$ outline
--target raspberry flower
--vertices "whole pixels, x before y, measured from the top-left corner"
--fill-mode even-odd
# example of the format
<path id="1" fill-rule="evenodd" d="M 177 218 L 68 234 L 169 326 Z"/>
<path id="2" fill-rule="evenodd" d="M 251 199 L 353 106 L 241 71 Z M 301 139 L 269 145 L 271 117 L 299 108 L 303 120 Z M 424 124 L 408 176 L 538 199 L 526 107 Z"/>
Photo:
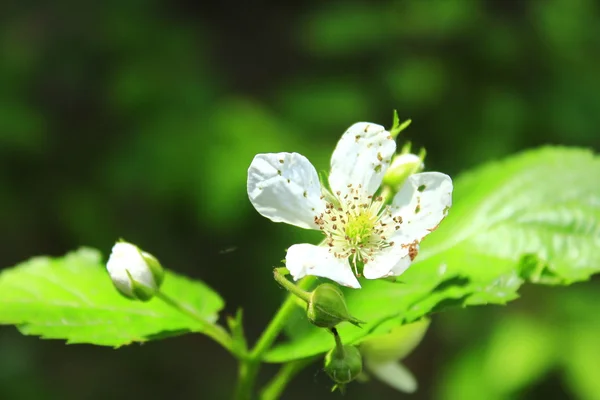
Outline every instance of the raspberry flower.
<path id="1" fill-rule="evenodd" d="M 248 170 L 247 190 L 250 201 L 260 214 L 275 222 L 283 222 L 303 228 L 321 230 L 326 237 L 321 245 L 297 244 L 287 249 L 286 266 L 295 281 L 309 274 L 328 278 L 344 286 L 360 288 L 357 276 L 373 279 L 400 275 L 406 270 L 417 255 L 420 241 L 437 227 L 451 206 L 452 181 L 449 176 L 436 172 L 419 173 L 409 176 L 389 204 L 379 188 L 396 150 L 395 140 L 384 127 L 371 123 L 360 122 L 353 125 L 343 134 L 332 155 L 328 189 L 321 185 L 317 172 L 307 158 L 297 153 L 256 154 Z"/>

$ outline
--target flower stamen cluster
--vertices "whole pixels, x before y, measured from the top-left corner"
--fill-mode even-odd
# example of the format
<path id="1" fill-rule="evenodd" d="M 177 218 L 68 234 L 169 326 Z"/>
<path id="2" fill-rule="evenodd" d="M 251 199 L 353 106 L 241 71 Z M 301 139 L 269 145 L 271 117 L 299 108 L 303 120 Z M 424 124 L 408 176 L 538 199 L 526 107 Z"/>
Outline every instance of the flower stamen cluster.
<path id="1" fill-rule="evenodd" d="M 350 258 L 358 276 L 358 262 L 365 264 L 374 259 L 374 255 L 383 249 L 395 244 L 388 239 L 392 233 L 400 229 L 402 221 L 401 217 L 393 216 L 389 206 L 384 206 L 384 197 L 370 195 L 364 191 L 360 183 L 354 189 L 352 184 L 347 184 L 348 192 L 342 196 L 341 191 L 336 191 L 335 196 L 329 195 L 332 200 L 327 202 L 324 212 L 314 218 L 315 223 L 327 238 L 325 242 L 333 256 L 340 259 Z"/>

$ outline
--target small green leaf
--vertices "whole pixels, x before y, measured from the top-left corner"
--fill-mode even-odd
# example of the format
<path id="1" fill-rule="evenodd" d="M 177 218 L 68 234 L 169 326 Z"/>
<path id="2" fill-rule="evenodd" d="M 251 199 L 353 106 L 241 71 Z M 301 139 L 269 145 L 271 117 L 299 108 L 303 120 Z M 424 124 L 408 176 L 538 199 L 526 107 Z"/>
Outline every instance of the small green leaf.
<path id="1" fill-rule="evenodd" d="M 81 249 L 60 258 L 41 257 L 33 258 L 0 274 L 0 324 L 14 324 L 23 334 L 40 336 L 46 339 L 63 339 L 70 343 L 85 343 L 117 347 L 137 342 L 177 335 L 188 332 L 203 332 L 201 324 L 155 298 L 146 303 L 129 300 L 119 294 L 113 286 L 97 251 L 89 249 Z M 168 271 L 161 290 L 182 303 L 199 316 L 212 323 L 217 320 L 217 313 L 223 306 L 223 302 L 217 294 L 204 284 Z"/>
<path id="2" fill-rule="evenodd" d="M 600 189 L 600 159 L 588 150 L 556 147 L 547 147 L 511 157 L 504 161 L 491 163 L 463 175 L 455 180 L 454 205 L 439 229 L 424 240 L 415 264 L 395 282 L 361 280 L 362 290 L 345 290 L 349 312 L 366 323 L 361 330 L 347 324 L 340 324 L 339 332 L 345 343 L 358 343 L 376 332 L 385 332 L 397 324 L 414 321 L 426 315 L 452 307 L 487 304 L 503 304 L 518 297 L 517 290 L 526 281 L 545 284 L 568 284 L 586 279 L 600 270 Z M 306 327 L 306 333 L 276 347 L 265 358 L 271 362 L 284 362 L 318 354 L 331 349 L 331 338 L 321 330 Z"/>
<path id="3" fill-rule="evenodd" d="M 235 317 L 227 316 L 227 322 L 233 341 L 233 346 L 235 354 L 244 354 L 247 350 L 247 343 L 245 337 L 243 326 L 243 309 L 238 307 Z"/>

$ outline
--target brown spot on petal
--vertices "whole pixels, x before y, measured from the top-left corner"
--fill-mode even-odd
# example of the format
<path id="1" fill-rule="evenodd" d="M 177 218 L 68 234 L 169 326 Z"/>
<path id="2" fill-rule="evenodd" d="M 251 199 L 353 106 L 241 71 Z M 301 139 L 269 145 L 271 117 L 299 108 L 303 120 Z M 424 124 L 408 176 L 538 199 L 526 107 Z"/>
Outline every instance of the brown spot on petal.
<path id="1" fill-rule="evenodd" d="M 414 242 L 410 244 L 408 250 L 408 254 L 412 262 L 414 260 L 418 254 L 418 246 Z"/>
<path id="2" fill-rule="evenodd" d="M 439 226 L 440 224 L 439 222 L 437 225 L 432 228 L 427 228 L 428 231 L 431 232 L 435 231 Z"/>

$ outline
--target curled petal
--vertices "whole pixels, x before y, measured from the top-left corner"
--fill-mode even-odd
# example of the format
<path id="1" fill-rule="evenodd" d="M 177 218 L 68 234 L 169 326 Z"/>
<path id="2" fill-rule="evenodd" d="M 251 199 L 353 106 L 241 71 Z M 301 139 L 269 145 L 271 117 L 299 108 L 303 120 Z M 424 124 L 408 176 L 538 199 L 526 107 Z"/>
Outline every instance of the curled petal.
<path id="1" fill-rule="evenodd" d="M 382 363 L 368 363 L 367 361 L 366 367 L 376 378 L 392 387 L 393 388 L 401 392 L 412 393 L 416 391 L 418 386 L 416 379 L 412 373 L 403 365 L 400 363 L 393 361 L 394 362 Z"/>
<path id="2" fill-rule="evenodd" d="M 308 229 L 317 229 L 314 219 L 324 211 L 325 204 L 321 198 L 321 188 L 317 172 L 307 158 L 297 153 L 270 153 L 256 155 L 248 170 L 247 190 L 250 201 L 259 213 L 275 222 L 282 222 Z"/>
<path id="3" fill-rule="evenodd" d="M 334 193 L 339 191 L 342 195 L 348 192 L 348 184 L 356 188 L 359 184 L 371 196 L 379 187 L 396 148 L 396 143 L 384 127 L 376 124 L 361 122 L 353 125 L 343 134 L 336 147 L 331 159 L 331 170 L 329 178 L 330 187 Z"/>
<path id="4" fill-rule="evenodd" d="M 452 195 L 453 187 L 451 178 L 445 174 L 437 172 L 425 172 L 410 176 L 392 201 L 391 210 L 393 216 L 401 218 L 400 228 L 390 239 L 405 246 L 416 245 L 426 236 L 437 228 L 440 223 L 447 214 L 448 210 L 452 204 Z"/>
<path id="5" fill-rule="evenodd" d="M 361 287 L 350 266 L 347 259 L 336 258 L 327 248 L 308 244 L 297 244 L 290 247 L 287 252 L 286 259 L 286 267 L 290 272 L 294 280 L 298 280 L 308 275 L 318 276 L 330 279 L 344 286 L 355 288 Z"/>

